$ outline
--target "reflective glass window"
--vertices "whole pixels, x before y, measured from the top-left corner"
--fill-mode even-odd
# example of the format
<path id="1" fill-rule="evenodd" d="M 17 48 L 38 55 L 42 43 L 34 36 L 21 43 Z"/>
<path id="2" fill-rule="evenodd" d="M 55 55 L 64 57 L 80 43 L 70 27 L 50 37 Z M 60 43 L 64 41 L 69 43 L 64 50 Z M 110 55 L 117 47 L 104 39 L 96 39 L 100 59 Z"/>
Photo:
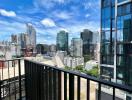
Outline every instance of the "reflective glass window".
<path id="1" fill-rule="evenodd" d="M 112 18 L 115 18 L 115 7 L 112 7 Z"/>
<path id="2" fill-rule="evenodd" d="M 110 31 L 104 31 L 106 32 L 102 32 L 102 42 L 105 43 L 109 43 L 110 41 Z"/>
<path id="3" fill-rule="evenodd" d="M 113 78 L 114 74 L 113 70 L 114 72 L 113 68 L 101 66 L 101 74 L 106 76 L 110 76 L 108 77 Z"/>
<path id="4" fill-rule="evenodd" d="M 117 66 L 125 66 L 126 62 L 125 63 L 126 59 L 124 56 L 117 56 Z"/>
<path id="5" fill-rule="evenodd" d="M 102 7 L 110 6 L 110 1 L 112 0 L 102 0 Z"/>

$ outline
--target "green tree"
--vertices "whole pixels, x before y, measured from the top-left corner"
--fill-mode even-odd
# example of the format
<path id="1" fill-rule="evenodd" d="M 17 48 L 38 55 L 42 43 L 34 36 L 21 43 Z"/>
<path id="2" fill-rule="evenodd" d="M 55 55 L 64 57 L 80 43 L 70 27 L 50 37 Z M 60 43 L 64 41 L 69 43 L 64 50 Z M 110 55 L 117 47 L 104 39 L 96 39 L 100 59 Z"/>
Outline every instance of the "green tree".
<path id="1" fill-rule="evenodd" d="M 84 69 L 83 65 L 79 65 L 75 67 L 74 70 L 83 71 Z"/>
<path id="2" fill-rule="evenodd" d="M 99 76 L 98 69 L 99 71 L 98 66 L 94 66 L 96 67 L 92 67 L 94 68 L 88 71 L 86 71 L 86 74 L 96 77 L 98 77 Z"/>
<path id="3" fill-rule="evenodd" d="M 67 70 L 72 70 L 72 67 L 67 66 L 66 65 L 64 69 Z"/>

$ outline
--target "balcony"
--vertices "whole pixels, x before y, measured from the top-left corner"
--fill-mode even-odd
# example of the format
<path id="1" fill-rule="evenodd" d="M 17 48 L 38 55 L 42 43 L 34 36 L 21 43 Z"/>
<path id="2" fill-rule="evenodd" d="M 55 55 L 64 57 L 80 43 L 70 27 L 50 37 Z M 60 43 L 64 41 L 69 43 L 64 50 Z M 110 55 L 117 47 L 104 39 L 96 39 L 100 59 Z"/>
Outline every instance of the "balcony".
<path id="1" fill-rule="evenodd" d="M 0 91 L 1 95 L 0 96 L 0 100 L 107 100 L 124 100 L 122 99 L 124 98 L 119 95 L 119 91 L 121 91 L 121 93 L 127 93 L 131 94 L 132 92 L 132 87 L 129 87 L 106 81 L 80 73 L 71 71 L 69 71 L 55 67 L 32 61 L 25 59 L 15 59 L 13 60 L 6 60 L 0 61 L 0 71 L 1 75 L 0 86 Z"/>

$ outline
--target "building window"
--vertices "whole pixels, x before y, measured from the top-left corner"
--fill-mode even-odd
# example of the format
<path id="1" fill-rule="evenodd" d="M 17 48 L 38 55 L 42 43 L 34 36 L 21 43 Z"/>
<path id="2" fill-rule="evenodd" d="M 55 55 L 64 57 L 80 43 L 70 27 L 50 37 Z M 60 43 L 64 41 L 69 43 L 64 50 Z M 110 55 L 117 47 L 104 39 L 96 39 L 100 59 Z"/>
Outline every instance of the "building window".
<path id="1" fill-rule="evenodd" d="M 125 63 L 126 58 L 123 56 L 117 56 L 117 66 L 120 66 L 121 67 L 126 65 L 126 61 Z"/>
<path id="2" fill-rule="evenodd" d="M 105 7 L 110 6 L 110 1 L 112 0 L 102 0 L 102 7 Z"/>
<path id="3" fill-rule="evenodd" d="M 102 35 L 102 42 L 105 43 L 109 43 L 110 41 L 110 31 L 105 31 L 107 32 L 103 32 Z"/>
<path id="4" fill-rule="evenodd" d="M 117 14 L 119 16 L 129 14 L 131 13 L 131 4 L 125 4 L 127 5 L 119 6 L 117 10 L 118 11 Z"/>
<path id="5" fill-rule="evenodd" d="M 115 4 L 115 0 L 112 0 L 112 6 L 116 5 Z"/>
<path id="6" fill-rule="evenodd" d="M 101 66 L 101 75 L 106 78 L 110 79 L 114 77 L 114 72 L 113 68 Z"/>
<path id="7" fill-rule="evenodd" d="M 114 63 L 114 56 L 112 55 L 102 55 L 102 59 L 101 57 L 102 63 L 101 61 L 102 64 L 113 65 Z"/>

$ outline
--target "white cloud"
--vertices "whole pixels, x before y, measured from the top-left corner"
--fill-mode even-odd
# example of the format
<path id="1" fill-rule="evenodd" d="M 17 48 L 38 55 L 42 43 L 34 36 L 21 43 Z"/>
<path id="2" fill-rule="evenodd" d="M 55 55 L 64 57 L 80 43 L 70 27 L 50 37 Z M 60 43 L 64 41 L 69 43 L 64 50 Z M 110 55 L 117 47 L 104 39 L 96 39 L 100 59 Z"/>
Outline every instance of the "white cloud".
<path id="1" fill-rule="evenodd" d="M 59 3 L 63 3 L 67 0 L 52 0 L 58 2 Z"/>
<path id="2" fill-rule="evenodd" d="M 56 12 L 55 11 L 54 15 L 59 18 L 62 19 L 70 19 L 72 16 L 72 14 L 64 11 L 65 12 L 58 12 L 60 11 Z"/>
<path id="3" fill-rule="evenodd" d="M 34 0 L 34 3 L 35 7 L 41 7 L 49 9 L 52 8 L 57 4 L 61 4 L 65 3 L 66 0 Z"/>
<path id="4" fill-rule="evenodd" d="M 0 30 L 1 28 L 0 35 L 0 41 L 5 40 L 11 41 L 10 40 L 11 33 L 12 34 L 17 34 L 22 33 L 26 31 L 26 27 L 25 23 L 23 24 L 24 23 L 13 22 L 11 23 L 7 21 L 1 20 L 0 21 Z"/>
<path id="5" fill-rule="evenodd" d="M 51 19 L 50 18 L 46 18 L 42 20 L 41 23 L 42 24 L 46 27 L 55 27 L 56 26 L 55 22 Z"/>
<path id="6" fill-rule="evenodd" d="M 16 15 L 17 14 L 13 11 L 8 11 L 4 9 L 0 9 L 0 14 L 3 16 L 11 17 L 15 17 Z"/>
<path id="7" fill-rule="evenodd" d="M 91 8 L 93 6 L 91 2 L 87 2 L 85 3 L 84 4 L 84 8 L 87 9 Z"/>
<path id="8" fill-rule="evenodd" d="M 65 28 L 60 28 L 60 30 L 62 30 L 66 32 L 69 32 L 69 30 Z"/>
<path id="9" fill-rule="evenodd" d="M 20 31 L 20 33 L 25 31 L 25 29 L 26 25 L 22 23 L 17 22 L 13 22 L 11 23 L 7 21 L 4 21 L 0 20 L 0 25 L 1 29 L 0 33 L 19 33 Z"/>
<path id="10" fill-rule="evenodd" d="M 89 0 L 88 2 L 84 2 L 83 5 L 85 10 L 90 10 L 94 12 L 95 12 L 99 13 L 96 11 L 99 11 L 100 7 L 100 0 Z"/>
<path id="11" fill-rule="evenodd" d="M 91 14 L 86 14 L 85 16 L 87 19 L 90 15 Z"/>
<path id="12" fill-rule="evenodd" d="M 64 23 L 63 25 L 62 23 L 63 28 L 67 29 L 69 32 L 69 33 L 73 34 L 77 35 L 76 34 L 81 32 L 82 31 L 84 30 L 82 29 L 90 29 L 91 31 L 95 31 L 96 29 L 96 32 L 99 28 L 99 23 L 94 21 L 84 22 L 75 22 L 77 21 L 73 22 L 72 24 L 68 24 L 68 25 Z"/>

